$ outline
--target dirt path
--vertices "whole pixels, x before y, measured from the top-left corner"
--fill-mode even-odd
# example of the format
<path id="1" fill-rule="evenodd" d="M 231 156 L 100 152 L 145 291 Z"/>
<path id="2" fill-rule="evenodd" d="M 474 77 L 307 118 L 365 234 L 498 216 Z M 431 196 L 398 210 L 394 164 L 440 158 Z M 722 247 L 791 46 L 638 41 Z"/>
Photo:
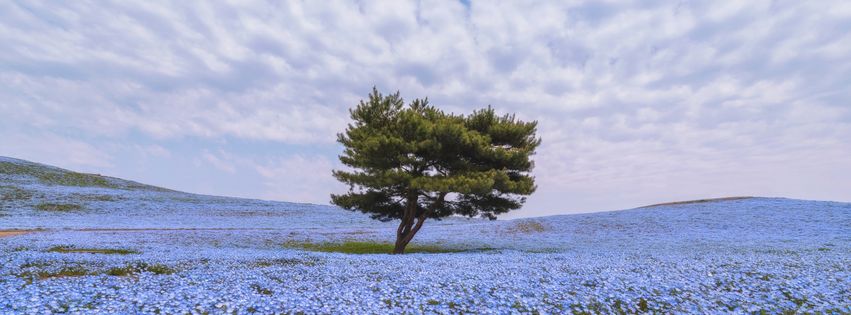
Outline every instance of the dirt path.
<path id="1" fill-rule="evenodd" d="M 0 230 L 0 238 L 6 237 L 10 237 L 29 233 L 32 231 L 18 230 Z"/>

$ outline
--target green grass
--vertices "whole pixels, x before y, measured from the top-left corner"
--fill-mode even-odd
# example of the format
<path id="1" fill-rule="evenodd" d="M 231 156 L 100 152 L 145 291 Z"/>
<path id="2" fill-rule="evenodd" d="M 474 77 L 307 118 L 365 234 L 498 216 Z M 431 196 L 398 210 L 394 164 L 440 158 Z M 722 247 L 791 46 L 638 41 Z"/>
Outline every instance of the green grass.
<path id="1" fill-rule="evenodd" d="M 332 252 L 350 254 L 388 254 L 392 252 L 395 244 L 382 242 L 354 241 L 347 241 L 340 243 L 320 243 L 290 242 L 286 243 L 284 247 L 297 248 L 311 251 L 324 252 Z M 435 245 L 409 244 L 404 253 L 455 253 L 473 251 L 494 250 L 489 248 L 466 249 L 446 247 Z"/>
<path id="2" fill-rule="evenodd" d="M 111 276 L 122 277 L 133 276 L 143 272 L 149 272 L 158 275 L 169 275 L 177 272 L 175 269 L 161 264 L 150 264 L 142 262 L 137 262 L 120 267 L 113 267 L 105 270 L 94 271 L 90 270 L 83 266 L 79 265 L 63 267 L 57 271 L 48 271 L 42 269 L 51 264 L 43 263 L 28 263 L 20 266 L 21 269 L 37 268 L 43 270 L 33 270 L 22 272 L 16 276 L 25 279 L 30 283 L 34 280 L 41 280 L 54 278 L 73 277 L 78 277 L 103 274 Z"/>
<path id="3" fill-rule="evenodd" d="M 93 201 L 99 201 L 108 202 L 117 201 L 121 200 L 121 197 L 110 195 L 91 195 L 79 194 L 75 194 L 71 196 L 74 200 Z"/>
<path id="4" fill-rule="evenodd" d="M 81 266 L 71 266 L 69 267 L 65 267 L 57 271 L 41 271 L 34 274 L 30 273 L 25 273 L 21 275 L 22 277 L 29 278 L 34 275 L 38 279 L 62 278 L 67 277 L 78 277 L 85 276 L 90 274 L 89 270 Z"/>
<path id="5" fill-rule="evenodd" d="M 27 162 L 19 163 L 0 161 L 0 174 L 16 175 L 33 177 L 42 184 L 64 186 L 91 187 L 100 187 L 117 189 L 140 190 L 167 192 L 173 191 L 164 188 L 146 185 L 132 181 L 120 180 L 96 174 L 80 173 Z M 102 201 L 113 201 L 111 200 L 99 200 Z"/>
<path id="6" fill-rule="evenodd" d="M 123 267 L 117 267 L 111 268 L 107 270 L 106 274 L 112 276 L 129 276 L 134 274 L 138 271 L 137 270 L 131 266 L 127 266 Z"/>
<path id="7" fill-rule="evenodd" d="M 314 259 L 305 259 L 283 258 L 278 259 L 262 259 L 255 262 L 253 266 L 259 267 L 284 266 L 296 266 L 300 265 L 307 266 L 314 266 L 318 264 L 318 261 Z"/>
<path id="8" fill-rule="evenodd" d="M 5 201 L 28 200 L 32 199 L 33 195 L 32 191 L 25 190 L 17 187 L 11 186 L 0 186 L 0 200 Z"/>
<path id="9" fill-rule="evenodd" d="M 53 273 L 39 273 L 39 277 L 43 279 L 47 278 L 66 277 L 75 277 L 89 275 L 89 271 L 83 267 L 75 266 L 77 267 L 67 267 L 62 269 L 57 272 Z"/>
<path id="10" fill-rule="evenodd" d="M 152 265 L 148 265 L 144 266 L 143 270 L 159 275 L 169 275 L 174 273 L 178 271 L 170 267 L 160 264 L 154 264 Z"/>
<path id="11" fill-rule="evenodd" d="M 681 201 L 662 203 L 656 204 L 640 207 L 641 208 L 647 208 L 661 206 L 683 205 L 692 204 L 707 203 L 725 201 L 730 201 L 748 199 L 755 198 L 750 196 L 736 196 L 732 197 L 714 198 L 706 199 L 702 199 L 685 201 Z"/>
<path id="12" fill-rule="evenodd" d="M 526 253 L 541 254 L 554 253 L 558 253 L 562 251 L 562 249 L 554 248 L 538 248 L 534 249 L 529 249 L 521 250 Z"/>
<path id="13" fill-rule="evenodd" d="M 141 262 L 121 267 L 117 267 L 111 268 L 106 271 L 106 274 L 112 276 L 129 276 L 137 274 L 141 272 L 149 272 L 158 275 L 168 275 L 172 274 L 176 272 L 176 270 L 170 267 L 160 264 L 149 264 Z"/>
<path id="14" fill-rule="evenodd" d="M 49 168 L 37 165 L 6 162 L 0 162 L 0 174 L 21 175 L 25 175 L 35 177 L 39 182 L 50 185 L 89 187 L 95 187 L 120 188 L 106 177 L 94 174 L 81 173 L 57 169 Z"/>
<path id="15" fill-rule="evenodd" d="M 61 246 L 57 246 L 51 248 L 47 250 L 48 252 L 67 253 L 78 253 L 101 254 L 126 255 L 133 254 L 137 254 L 140 252 L 126 249 L 114 249 L 92 248 L 78 248 Z"/>
<path id="16" fill-rule="evenodd" d="M 104 177 L 99 175 L 73 172 L 64 172 L 62 173 L 44 173 L 37 176 L 41 182 L 48 184 L 64 186 L 96 187 L 119 188 Z"/>
<path id="17" fill-rule="evenodd" d="M 36 205 L 36 209 L 41 211 L 60 212 L 67 212 L 80 210 L 83 208 L 81 205 L 75 204 L 48 203 L 47 203 L 41 203 Z"/>
<path id="18" fill-rule="evenodd" d="M 535 221 L 522 221 L 516 223 L 513 227 L 509 228 L 509 231 L 515 233 L 529 234 L 534 233 L 540 233 L 546 231 L 546 227 L 542 223 Z"/>

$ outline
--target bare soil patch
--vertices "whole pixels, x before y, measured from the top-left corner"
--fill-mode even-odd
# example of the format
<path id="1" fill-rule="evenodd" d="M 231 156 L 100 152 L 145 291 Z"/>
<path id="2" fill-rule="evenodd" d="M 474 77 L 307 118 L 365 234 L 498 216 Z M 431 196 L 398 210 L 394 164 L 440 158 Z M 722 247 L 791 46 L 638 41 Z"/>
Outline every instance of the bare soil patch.
<path id="1" fill-rule="evenodd" d="M 24 234 L 32 232 L 33 231 L 21 230 L 0 230 L 0 238 L 5 237 L 10 237 Z"/>

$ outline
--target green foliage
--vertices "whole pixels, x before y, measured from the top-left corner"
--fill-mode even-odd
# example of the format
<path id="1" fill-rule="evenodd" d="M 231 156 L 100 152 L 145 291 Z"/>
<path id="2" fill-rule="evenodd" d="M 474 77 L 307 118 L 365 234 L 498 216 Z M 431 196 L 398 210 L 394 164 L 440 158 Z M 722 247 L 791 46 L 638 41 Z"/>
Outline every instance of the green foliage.
<path id="1" fill-rule="evenodd" d="M 523 197 L 535 191 L 534 179 L 528 174 L 534 166 L 530 158 L 540 141 L 535 135 L 537 122 L 521 122 L 512 115 L 499 116 L 489 107 L 466 116 L 446 113 L 428 104 L 428 100 L 415 100 L 406 107 L 398 93 L 384 96 L 374 89 L 368 101 L 363 101 L 350 112 L 354 121 L 337 140 L 346 147 L 340 161 L 355 171 L 334 171 L 335 177 L 351 187 L 350 193 L 343 195 L 332 195 L 332 201 L 343 208 L 367 212 L 379 219 L 397 219 L 403 216 L 402 209 L 409 197 L 415 196 L 421 212 L 432 207 L 429 217 L 439 218 L 455 214 L 470 216 L 482 215 L 491 218 L 495 215 L 519 208 L 524 201 Z M 446 198 L 440 203 L 440 195 L 447 196 L 452 193 L 456 198 Z"/>
<path id="2" fill-rule="evenodd" d="M 338 243 L 300 243 L 290 242 L 284 245 L 287 247 L 298 248 L 312 251 L 325 252 L 331 252 L 351 254 L 388 254 L 392 252 L 394 248 L 394 244 L 390 243 L 378 242 L 353 241 Z M 440 247 L 435 245 L 413 245 L 408 248 L 408 252 L 413 253 L 453 253 L 469 251 L 465 249 Z"/>
<path id="3" fill-rule="evenodd" d="M 36 205 L 36 209 L 43 211 L 60 212 L 66 212 L 79 210 L 83 209 L 81 205 L 73 204 L 46 203 L 45 203 L 41 203 Z"/>
<path id="4" fill-rule="evenodd" d="M 385 220 L 402 219 L 399 236 L 413 236 L 426 218 L 440 218 L 452 215 L 477 216 L 495 219 L 497 215 L 519 208 L 536 188 L 531 172 L 534 165 L 531 158 L 541 140 L 536 137 L 537 122 L 523 122 L 510 115 L 500 116 L 490 107 L 465 115 L 446 113 L 430 105 L 427 99 L 417 99 L 406 106 L 399 93 L 384 96 L 374 88 L 367 101 L 362 101 L 349 112 L 353 121 L 337 139 L 345 148 L 339 160 L 352 170 L 334 170 L 333 175 L 350 188 L 347 194 L 331 195 L 332 203 L 346 209 L 369 213 L 374 219 Z M 414 217 L 418 223 L 413 227 Z"/>

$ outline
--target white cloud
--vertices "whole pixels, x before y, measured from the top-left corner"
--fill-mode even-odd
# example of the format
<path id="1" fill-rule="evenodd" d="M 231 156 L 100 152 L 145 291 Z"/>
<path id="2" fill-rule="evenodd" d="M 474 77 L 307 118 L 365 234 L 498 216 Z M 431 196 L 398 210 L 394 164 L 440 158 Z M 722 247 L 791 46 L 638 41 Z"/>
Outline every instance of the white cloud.
<path id="1" fill-rule="evenodd" d="M 717 193 L 764 193 L 850 200 L 848 193 L 818 194 L 799 186 L 790 167 L 805 168 L 804 161 L 826 163 L 824 167 L 847 171 L 849 162 L 835 157 L 851 154 L 851 132 L 849 34 L 850 7 L 842 1 L 816 2 L 727 1 L 702 3 L 592 2 L 473 2 L 469 8 L 458 2 L 244 2 L 230 4 L 155 2 L 132 3 L 30 2 L 0 4 L 0 70 L 0 134 L 10 153 L 47 161 L 48 145 L 60 137 L 78 145 L 79 161 L 107 167 L 111 150 L 102 143 L 192 141 L 204 143 L 225 141 L 254 148 L 258 142 L 292 147 L 330 146 L 347 122 L 348 110 L 375 85 L 384 90 L 400 89 L 407 98 L 429 96 L 433 103 L 461 113 L 490 104 L 503 111 L 517 112 L 522 119 L 538 119 L 544 143 L 537 158 L 541 190 L 531 205 L 537 213 L 624 205 Z M 283 160 L 268 160 L 269 153 L 203 148 L 193 153 L 225 174 L 256 169 L 255 179 L 270 182 L 266 191 L 244 191 L 238 195 L 318 201 L 327 200 L 329 175 L 312 182 L 303 170 L 329 174 L 334 155 L 307 150 L 285 153 Z M 23 144 L 18 134 L 50 134 L 48 141 Z M 149 158 L 167 159 L 173 148 L 144 150 Z M 272 182 L 271 178 L 294 173 L 298 181 Z M 574 201 L 550 201 L 561 194 L 580 196 Z M 813 176 L 809 182 L 834 187 L 837 179 L 819 181 Z M 764 189 L 767 177 L 777 189 Z M 719 188 L 730 177 L 737 181 Z"/>
<path id="2" fill-rule="evenodd" d="M 202 155 L 203 160 L 207 162 L 210 165 L 222 171 L 233 174 L 236 173 L 236 167 L 233 162 L 231 157 L 225 152 L 219 151 L 217 155 L 205 150 Z"/>
<path id="3" fill-rule="evenodd" d="M 204 168 L 211 167 L 226 173 L 228 179 L 237 180 L 241 177 L 252 179 L 250 185 L 254 187 L 258 186 L 262 189 L 246 193 L 241 191 L 239 195 L 264 199 L 327 204 L 331 193 L 345 191 L 345 187 L 332 177 L 332 169 L 340 166 L 331 162 L 327 157 L 319 155 L 288 154 L 284 152 L 280 155 L 259 155 L 248 153 L 240 154 L 220 149 L 213 152 L 204 150 L 196 161 L 196 167 Z"/>
<path id="4" fill-rule="evenodd" d="M 93 145 L 86 142 L 58 135 L 46 133 L 32 135 L 27 134 L 3 132 L 0 142 L 0 156 L 7 156 L 36 161 L 77 171 L 86 171 L 93 172 L 112 168 L 114 166 L 111 154 Z"/>
<path id="5" fill-rule="evenodd" d="M 274 159 L 253 165 L 255 169 L 263 178 L 266 190 L 263 194 L 263 198 L 278 200 L 285 200 L 323 204 L 327 204 L 332 192 L 338 193 L 344 191 L 345 187 L 334 179 L 331 174 L 334 166 L 325 156 L 310 156 L 294 155 L 286 157 Z"/>
<path id="6" fill-rule="evenodd" d="M 134 145 L 133 147 L 139 152 L 143 155 L 149 156 L 157 158 L 167 158 L 171 157 L 171 152 L 167 149 L 159 145 Z"/>

